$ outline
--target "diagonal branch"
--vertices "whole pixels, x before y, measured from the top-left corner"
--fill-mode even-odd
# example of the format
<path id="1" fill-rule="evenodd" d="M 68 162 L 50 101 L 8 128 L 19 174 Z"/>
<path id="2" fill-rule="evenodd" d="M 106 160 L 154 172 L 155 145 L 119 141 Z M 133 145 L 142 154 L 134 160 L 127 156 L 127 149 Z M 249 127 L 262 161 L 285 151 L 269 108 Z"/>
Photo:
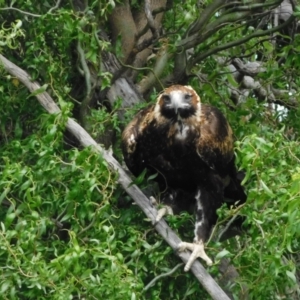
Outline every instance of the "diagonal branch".
<path id="1" fill-rule="evenodd" d="M 66 127 L 78 140 L 83 147 L 92 147 L 94 151 L 98 152 L 108 164 L 111 169 L 119 174 L 119 182 L 125 190 L 142 210 L 150 220 L 154 222 L 157 214 L 156 208 L 152 206 L 150 201 L 141 191 L 136 185 L 132 184 L 132 180 L 114 157 L 95 142 L 89 134 L 76 122 L 72 118 L 68 118 Z M 195 261 L 191 268 L 191 270 L 195 276 L 214 300 L 230 300 L 226 294 L 219 286 L 204 268 L 199 261 Z M 170 228 L 164 220 L 159 221 L 161 222 L 156 223 L 155 228 L 158 232 L 184 262 L 187 263 L 190 253 L 183 252 L 181 253 L 177 253 L 177 246 L 181 241 L 174 231 L 170 229 Z M 8 60 L 0 54 L 0 59 L 6 71 L 13 76 L 16 77 L 32 92 L 40 88 L 40 85 L 36 82 L 31 81 L 29 74 Z M 36 95 L 36 96 L 41 105 L 50 113 L 60 113 L 60 109 L 46 91 Z"/>
<path id="2" fill-rule="evenodd" d="M 218 0 L 214 1 L 202 12 L 201 17 L 196 20 L 191 26 L 191 28 L 187 31 L 186 36 L 188 36 L 197 32 L 201 31 L 218 9 L 220 9 L 224 4 L 224 0 Z"/>

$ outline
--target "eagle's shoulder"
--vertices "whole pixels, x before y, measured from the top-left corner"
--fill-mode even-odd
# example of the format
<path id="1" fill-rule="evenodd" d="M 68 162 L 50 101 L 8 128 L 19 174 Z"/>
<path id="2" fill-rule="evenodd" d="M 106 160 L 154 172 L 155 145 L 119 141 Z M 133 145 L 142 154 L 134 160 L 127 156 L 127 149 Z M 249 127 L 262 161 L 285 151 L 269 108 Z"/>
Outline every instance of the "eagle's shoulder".
<path id="1" fill-rule="evenodd" d="M 215 139 L 218 141 L 223 141 L 227 139 L 232 139 L 232 130 L 228 122 L 222 112 L 217 108 L 213 106 L 202 104 L 201 107 L 201 129 L 202 135 L 203 135 L 207 138 Z"/>
<path id="2" fill-rule="evenodd" d="M 220 110 L 215 107 L 208 105 L 202 104 L 201 106 L 200 125 L 199 123 L 200 131 L 200 136 L 197 142 L 197 150 L 199 155 L 206 160 L 211 164 L 215 166 L 217 165 L 225 167 L 225 166 L 232 158 L 234 154 L 233 151 L 233 146 L 234 142 L 232 130 L 228 122 L 223 114 Z"/>
<path id="3" fill-rule="evenodd" d="M 155 105 L 152 105 L 139 111 L 125 128 L 122 134 L 122 150 L 125 162 L 130 171 L 137 177 L 145 168 L 164 169 L 169 169 L 172 167 L 168 160 L 169 155 L 172 151 L 170 132 L 170 122 L 164 117 L 159 115 L 155 109 Z"/>
<path id="4" fill-rule="evenodd" d="M 140 110 L 129 123 L 125 128 L 122 134 L 122 141 L 125 145 L 130 142 L 133 138 L 137 138 L 137 137 L 140 133 L 144 131 L 144 130 L 149 124 L 153 119 L 154 109 L 154 105 L 151 105 L 147 107 Z"/>

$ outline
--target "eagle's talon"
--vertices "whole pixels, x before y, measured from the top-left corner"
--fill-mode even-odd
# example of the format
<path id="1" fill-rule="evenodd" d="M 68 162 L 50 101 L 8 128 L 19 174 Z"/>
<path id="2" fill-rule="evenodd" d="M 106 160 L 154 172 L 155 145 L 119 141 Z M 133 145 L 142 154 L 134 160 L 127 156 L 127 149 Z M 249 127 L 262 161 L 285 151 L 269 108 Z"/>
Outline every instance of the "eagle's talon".
<path id="1" fill-rule="evenodd" d="M 149 199 L 150 199 L 150 203 L 154 206 L 155 206 L 159 205 L 157 204 L 157 200 L 152 196 L 150 196 Z"/>
<path id="2" fill-rule="evenodd" d="M 169 206 L 165 205 L 167 206 L 164 206 L 160 209 L 158 211 L 155 222 L 157 223 L 158 222 L 166 215 L 173 215 L 173 209 Z"/>
<path id="3" fill-rule="evenodd" d="M 173 215 L 173 209 L 169 206 L 166 205 L 159 209 L 158 210 L 157 215 L 153 223 L 153 225 L 157 224 L 165 215 Z M 149 197 L 149 198 L 152 205 L 157 207 L 158 205 L 158 203 L 156 199 L 152 196 Z"/>
<path id="4" fill-rule="evenodd" d="M 178 251 L 181 252 L 188 250 L 192 251 L 192 252 L 188 261 L 185 266 L 184 271 L 188 272 L 194 262 L 198 257 L 202 258 L 206 263 L 209 266 L 213 264 L 212 260 L 207 256 L 204 249 L 204 245 L 202 241 L 201 241 L 197 243 L 189 243 L 183 242 L 179 243 L 178 247 Z"/>

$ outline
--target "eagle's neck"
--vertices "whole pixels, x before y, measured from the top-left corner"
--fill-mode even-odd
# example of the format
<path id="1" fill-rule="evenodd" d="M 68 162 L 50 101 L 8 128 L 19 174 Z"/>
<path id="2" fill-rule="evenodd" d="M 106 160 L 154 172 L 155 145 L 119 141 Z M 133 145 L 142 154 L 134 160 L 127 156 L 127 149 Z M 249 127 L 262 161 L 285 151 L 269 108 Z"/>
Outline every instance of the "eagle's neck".
<path id="1" fill-rule="evenodd" d="M 182 141 L 186 140 L 191 132 L 191 127 L 183 120 L 179 120 L 174 124 L 175 126 L 175 139 Z"/>

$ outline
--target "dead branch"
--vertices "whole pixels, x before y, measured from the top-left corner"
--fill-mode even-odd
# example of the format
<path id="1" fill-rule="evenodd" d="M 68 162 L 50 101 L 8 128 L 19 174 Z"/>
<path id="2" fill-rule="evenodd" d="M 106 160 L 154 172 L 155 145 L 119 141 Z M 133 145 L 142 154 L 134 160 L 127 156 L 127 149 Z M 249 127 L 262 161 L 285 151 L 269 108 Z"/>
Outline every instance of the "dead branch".
<path id="1" fill-rule="evenodd" d="M 290 108 L 294 108 L 298 106 L 297 100 L 295 96 L 295 90 L 277 89 L 269 85 L 261 83 L 260 79 L 255 79 L 256 75 L 266 71 L 263 63 L 258 61 L 254 62 L 249 62 L 245 63 L 239 58 L 232 59 L 228 65 L 225 59 L 221 57 L 217 57 L 216 60 L 220 65 L 225 66 L 232 75 L 238 86 L 239 87 L 235 87 L 230 84 L 228 84 L 229 91 L 231 100 L 232 99 L 236 105 L 237 104 L 244 102 L 247 97 L 252 93 L 254 93 L 259 101 L 263 101 L 265 100 L 269 103 L 279 104 L 285 107 Z"/>
<path id="2" fill-rule="evenodd" d="M 113 171 L 118 172 L 119 176 L 118 181 L 126 191 L 143 211 L 154 224 L 157 213 L 156 208 L 152 205 L 150 201 L 141 191 L 137 186 L 132 184 L 132 180 L 118 162 L 109 152 L 105 150 L 93 140 L 91 136 L 76 122 L 69 117 L 66 127 L 78 140 L 83 147 L 91 146 L 95 151 L 99 153 L 108 164 Z M 195 261 L 191 268 L 191 270 L 197 279 L 211 296 L 215 300 L 231 300 L 205 269 L 199 261 Z M 156 223 L 155 228 L 158 232 L 177 254 L 185 264 L 187 262 L 191 253 L 184 252 L 180 253 L 177 252 L 177 246 L 181 241 L 174 231 L 170 229 L 170 228 L 164 220 L 159 221 L 161 222 Z M 32 92 L 40 88 L 40 85 L 36 82 L 32 82 L 29 74 L 17 66 L 0 54 L 0 60 L 7 72 L 19 80 Z M 36 95 L 36 96 L 41 105 L 50 113 L 60 113 L 60 110 L 54 101 L 46 91 Z"/>

